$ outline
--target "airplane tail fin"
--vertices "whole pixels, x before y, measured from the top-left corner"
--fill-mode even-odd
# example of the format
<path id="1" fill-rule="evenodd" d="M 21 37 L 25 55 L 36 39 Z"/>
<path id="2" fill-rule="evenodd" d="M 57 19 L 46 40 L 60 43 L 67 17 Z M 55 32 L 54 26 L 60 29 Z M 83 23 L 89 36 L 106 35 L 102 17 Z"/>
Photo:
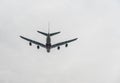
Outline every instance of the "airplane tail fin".
<path id="1" fill-rule="evenodd" d="M 48 33 L 43 32 L 39 31 L 37 31 L 37 32 L 46 36 L 48 36 L 48 35 L 50 31 L 50 23 L 48 21 Z"/>
<path id="2" fill-rule="evenodd" d="M 60 31 L 58 32 L 50 33 L 50 36 L 52 36 L 56 35 L 60 33 Z"/>
<path id="3" fill-rule="evenodd" d="M 50 32 L 50 22 L 48 22 L 48 35 Z"/>
<path id="4" fill-rule="evenodd" d="M 37 31 L 37 32 L 42 34 L 46 36 L 49 35 L 47 33 L 39 31 Z"/>
<path id="5" fill-rule="evenodd" d="M 50 33 L 50 22 L 48 22 L 48 33 L 42 32 L 41 31 L 37 31 L 37 32 L 42 34 L 46 36 L 51 35 L 49 36 L 53 36 L 56 35 L 60 33 L 60 31 L 58 32 Z"/>
<path id="6" fill-rule="evenodd" d="M 50 22 L 48 22 L 48 34 L 50 34 L 50 36 L 53 36 L 60 33 L 60 31 L 58 32 L 50 33 Z"/>

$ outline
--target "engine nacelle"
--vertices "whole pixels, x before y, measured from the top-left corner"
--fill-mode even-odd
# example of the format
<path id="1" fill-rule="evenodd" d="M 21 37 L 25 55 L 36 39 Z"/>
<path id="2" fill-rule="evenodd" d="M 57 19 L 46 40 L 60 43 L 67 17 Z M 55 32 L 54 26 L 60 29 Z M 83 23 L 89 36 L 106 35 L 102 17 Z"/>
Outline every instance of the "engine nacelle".
<path id="1" fill-rule="evenodd" d="M 32 44 L 33 43 L 29 42 L 29 45 L 32 46 Z"/>
<path id="2" fill-rule="evenodd" d="M 37 50 L 38 49 L 41 47 L 37 46 Z"/>
<path id="3" fill-rule="evenodd" d="M 58 45 L 57 49 L 60 50 L 60 47 Z"/>
<path id="4" fill-rule="evenodd" d="M 68 44 L 66 44 L 65 47 L 68 47 Z"/>

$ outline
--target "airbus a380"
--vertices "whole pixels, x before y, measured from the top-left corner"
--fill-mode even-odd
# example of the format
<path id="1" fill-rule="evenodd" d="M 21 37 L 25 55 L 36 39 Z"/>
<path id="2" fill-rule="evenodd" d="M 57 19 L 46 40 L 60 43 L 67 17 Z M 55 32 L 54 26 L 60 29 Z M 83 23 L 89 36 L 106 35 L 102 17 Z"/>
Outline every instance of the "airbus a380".
<path id="1" fill-rule="evenodd" d="M 46 48 L 47 52 L 49 53 L 51 49 L 57 47 L 58 50 L 60 50 L 60 46 L 63 45 L 65 45 L 65 47 L 68 47 L 68 43 L 72 42 L 78 39 L 79 38 L 76 38 L 62 42 L 54 44 L 51 44 L 51 36 L 53 36 L 60 33 L 61 32 L 49 33 L 49 29 L 48 32 L 48 33 L 43 32 L 39 31 L 37 31 L 37 32 L 42 34 L 46 36 L 46 44 L 43 44 L 39 42 L 35 41 L 25 37 L 21 36 L 20 37 L 25 40 L 29 41 L 29 45 L 32 46 L 32 43 L 37 45 L 37 49 L 41 48 L 40 47 L 40 46 L 44 48 Z"/>

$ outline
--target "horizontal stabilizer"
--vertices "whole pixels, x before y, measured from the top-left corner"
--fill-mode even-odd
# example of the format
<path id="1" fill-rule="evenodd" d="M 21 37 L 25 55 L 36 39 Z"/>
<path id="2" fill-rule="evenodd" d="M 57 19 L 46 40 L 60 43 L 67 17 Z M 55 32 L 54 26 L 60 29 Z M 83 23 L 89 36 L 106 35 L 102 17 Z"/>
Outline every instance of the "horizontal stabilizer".
<path id="1" fill-rule="evenodd" d="M 53 32 L 55 33 L 50 33 L 50 37 L 51 36 L 61 33 L 59 32 Z"/>
<path id="2" fill-rule="evenodd" d="M 37 32 L 42 34 L 46 36 L 49 35 L 47 33 L 39 31 L 37 31 Z"/>

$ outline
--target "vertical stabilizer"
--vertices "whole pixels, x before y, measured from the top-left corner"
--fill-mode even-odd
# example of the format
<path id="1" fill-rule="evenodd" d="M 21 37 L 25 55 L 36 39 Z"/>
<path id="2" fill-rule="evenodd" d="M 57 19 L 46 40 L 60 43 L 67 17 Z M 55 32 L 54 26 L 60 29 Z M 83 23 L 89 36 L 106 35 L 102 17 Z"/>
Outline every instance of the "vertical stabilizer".
<path id="1" fill-rule="evenodd" d="M 48 22 L 48 35 L 50 32 L 50 22 Z"/>

